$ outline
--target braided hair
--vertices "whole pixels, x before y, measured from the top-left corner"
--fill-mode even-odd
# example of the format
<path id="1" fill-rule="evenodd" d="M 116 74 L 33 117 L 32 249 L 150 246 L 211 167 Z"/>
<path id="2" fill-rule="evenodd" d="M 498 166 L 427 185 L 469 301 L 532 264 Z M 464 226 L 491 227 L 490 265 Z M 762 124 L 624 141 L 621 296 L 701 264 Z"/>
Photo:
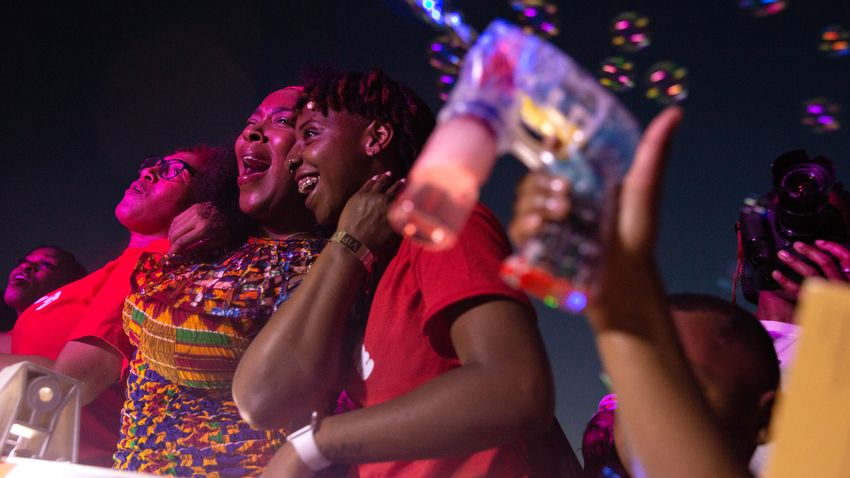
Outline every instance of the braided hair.
<path id="1" fill-rule="evenodd" d="M 378 68 L 367 72 L 342 72 L 334 70 L 314 70 L 307 73 L 304 92 L 296 107 L 296 111 L 300 112 L 309 102 L 314 102 L 312 108 L 327 115 L 330 110 L 347 112 L 358 115 L 370 121 L 391 125 L 394 132 L 392 144 L 399 159 L 400 165 L 406 173 L 421 150 L 435 123 L 434 115 L 428 106 L 408 87 L 395 81 Z"/>

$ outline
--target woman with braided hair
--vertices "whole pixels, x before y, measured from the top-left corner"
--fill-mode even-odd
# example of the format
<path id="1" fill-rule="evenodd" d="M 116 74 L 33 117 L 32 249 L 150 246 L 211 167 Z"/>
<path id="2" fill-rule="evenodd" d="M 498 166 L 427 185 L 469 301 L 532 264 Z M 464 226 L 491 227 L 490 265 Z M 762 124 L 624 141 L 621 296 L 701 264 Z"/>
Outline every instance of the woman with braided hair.
<path id="1" fill-rule="evenodd" d="M 308 476 L 333 464 L 349 465 L 353 476 L 580 476 L 579 465 L 553 416 L 554 399 L 551 372 L 528 298 L 499 280 L 498 266 L 511 249 L 496 217 L 479 204 L 454 249 L 431 253 L 396 235 L 386 222 L 388 204 L 403 185 L 404 177 L 434 124 L 432 113 L 412 91 L 377 70 L 366 73 L 325 72 L 308 84 L 300 101 L 295 143 L 288 158 L 300 192 L 320 225 L 336 231 L 296 292 L 276 312 L 244 354 L 234 378 L 234 398 L 243 416 L 253 425 L 268 428 L 285 426 L 294 431 L 269 465 L 265 476 Z M 344 390 L 350 410 L 330 416 L 340 391 Z M 364 330 L 361 304 L 363 296 L 372 298 Z"/>

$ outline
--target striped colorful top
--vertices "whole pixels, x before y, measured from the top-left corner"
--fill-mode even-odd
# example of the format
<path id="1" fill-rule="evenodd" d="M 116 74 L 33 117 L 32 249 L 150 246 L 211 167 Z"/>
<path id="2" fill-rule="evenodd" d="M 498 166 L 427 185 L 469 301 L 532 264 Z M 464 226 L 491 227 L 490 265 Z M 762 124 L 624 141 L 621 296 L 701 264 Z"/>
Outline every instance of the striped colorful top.
<path id="1" fill-rule="evenodd" d="M 284 439 L 283 431 L 256 431 L 242 421 L 232 400 L 232 378 L 241 355 L 277 307 L 290 296 L 324 245 L 324 240 L 250 238 L 246 244 L 215 263 L 188 264 L 162 254 L 151 254 L 142 257 L 133 276 L 133 293 L 126 299 L 123 315 L 124 328 L 137 351 L 130 365 L 127 398 L 122 415 L 121 436 L 115 457 L 116 468 L 183 476 L 249 476 L 260 472 Z"/>

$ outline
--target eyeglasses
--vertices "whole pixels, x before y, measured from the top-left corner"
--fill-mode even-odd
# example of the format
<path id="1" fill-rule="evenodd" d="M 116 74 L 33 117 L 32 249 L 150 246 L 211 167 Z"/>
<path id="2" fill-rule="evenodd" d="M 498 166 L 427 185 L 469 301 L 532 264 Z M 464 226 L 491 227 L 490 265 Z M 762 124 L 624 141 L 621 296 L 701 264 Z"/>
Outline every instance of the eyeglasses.
<path id="1" fill-rule="evenodd" d="M 154 167 L 158 168 L 157 173 L 158 177 L 165 180 L 173 180 L 184 170 L 188 171 L 190 175 L 194 175 L 195 171 L 189 164 L 182 160 L 178 159 L 165 159 L 161 157 L 148 157 L 143 160 L 139 167 L 139 171 Z"/>

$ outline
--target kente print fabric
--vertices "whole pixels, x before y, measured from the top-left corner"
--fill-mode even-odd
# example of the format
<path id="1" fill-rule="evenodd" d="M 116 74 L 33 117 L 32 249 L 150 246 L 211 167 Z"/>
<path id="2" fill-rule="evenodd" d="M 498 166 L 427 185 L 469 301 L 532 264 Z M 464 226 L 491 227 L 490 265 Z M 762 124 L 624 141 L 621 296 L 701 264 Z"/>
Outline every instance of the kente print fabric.
<path id="1" fill-rule="evenodd" d="M 160 254 L 142 256 L 133 277 L 133 292 L 126 300 L 123 315 L 124 328 L 137 351 L 130 367 L 126 402 L 122 413 L 121 436 L 115 456 L 116 468 L 182 476 L 236 477 L 258 475 L 285 439 L 283 431 L 255 431 L 241 419 L 232 400 L 232 378 L 241 355 L 277 307 L 290 296 L 324 245 L 324 240 L 312 239 L 275 240 L 251 237 L 247 243 L 217 263 L 187 264 Z"/>

